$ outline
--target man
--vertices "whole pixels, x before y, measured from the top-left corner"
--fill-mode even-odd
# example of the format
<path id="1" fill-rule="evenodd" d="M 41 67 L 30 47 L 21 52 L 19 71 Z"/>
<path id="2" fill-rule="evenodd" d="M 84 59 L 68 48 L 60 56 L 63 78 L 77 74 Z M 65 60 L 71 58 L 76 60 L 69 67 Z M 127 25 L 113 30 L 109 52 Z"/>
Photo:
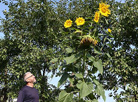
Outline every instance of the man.
<path id="1" fill-rule="evenodd" d="M 26 86 L 25 86 L 20 90 L 17 100 L 17 102 L 39 102 L 39 99 L 38 90 L 33 87 L 35 82 L 36 82 L 35 76 L 30 72 L 28 72 L 24 74 L 24 81 L 27 83 Z"/>

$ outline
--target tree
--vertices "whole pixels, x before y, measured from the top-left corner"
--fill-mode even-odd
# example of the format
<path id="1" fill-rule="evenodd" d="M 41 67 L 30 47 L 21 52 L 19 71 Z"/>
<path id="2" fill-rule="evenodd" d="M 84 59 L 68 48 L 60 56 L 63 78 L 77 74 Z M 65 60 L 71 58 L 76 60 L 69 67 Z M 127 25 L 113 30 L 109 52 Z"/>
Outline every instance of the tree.
<path id="1" fill-rule="evenodd" d="M 6 101 L 8 97 L 17 97 L 19 89 L 23 86 L 23 81 L 21 81 L 24 73 L 27 71 L 31 71 L 38 79 L 39 84 L 35 87 L 38 87 L 40 95 L 40 98 L 42 102 L 49 101 L 54 101 L 58 91 L 53 85 L 49 85 L 47 82 L 48 76 L 45 74 L 50 72 L 49 65 L 49 63 L 48 63 L 53 55 L 53 53 L 56 48 L 56 42 L 55 38 L 59 35 L 58 34 L 57 32 L 59 28 L 58 24 L 59 24 L 54 11 L 51 3 L 45 0 L 37 1 L 28 0 L 27 2 L 20 0 L 16 2 L 9 2 L 9 11 L 4 11 L 5 19 L 2 20 L 3 27 L 2 28 L 3 33 L 4 31 L 5 37 L 3 41 L 1 49 L 4 52 L 1 52 L 1 64 L 6 65 L 2 68 L 3 70 L 2 75 L 1 74 L 1 79 L 5 80 L 9 83 L 1 83 L 4 85 L 1 90 L 5 89 L 9 91 L 5 91 L 4 97 L 6 97 L 5 101 Z M 3 75 L 7 71 L 6 75 L 7 76 Z M 55 89 L 52 91 L 53 87 Z M 5 76 L 6 78 L 3 77 Z"/>

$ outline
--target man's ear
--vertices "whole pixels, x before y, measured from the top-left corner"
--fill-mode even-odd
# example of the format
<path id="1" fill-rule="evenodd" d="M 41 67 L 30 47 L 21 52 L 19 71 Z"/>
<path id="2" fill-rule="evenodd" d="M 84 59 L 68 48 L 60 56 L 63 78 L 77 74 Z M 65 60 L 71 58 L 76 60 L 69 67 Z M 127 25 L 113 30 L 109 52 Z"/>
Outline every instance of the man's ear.
<path id="1" fill-rule="evenodd" d="M 25 82 L 29 82 L 29 78 L 28 80 L 27 78 Z"/>

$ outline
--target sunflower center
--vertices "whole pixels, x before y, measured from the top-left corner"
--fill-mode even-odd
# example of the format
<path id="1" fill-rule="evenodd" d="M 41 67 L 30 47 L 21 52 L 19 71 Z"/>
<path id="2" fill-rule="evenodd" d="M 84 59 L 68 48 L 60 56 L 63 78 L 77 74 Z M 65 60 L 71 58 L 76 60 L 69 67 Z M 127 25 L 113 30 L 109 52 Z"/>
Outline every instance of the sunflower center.
<path id="1" fill-rule="evenodd" d="M 106 8 L 104 7 L 101 9 L 104 14 L 106 12 Z"/>
<path id="2" fill-rule="evenodd" d="M 95 19 L 98 20 L 98 15 L 96 15 Z"/>
<path id="3" fill-rule="evenodd" d="M 79 23 L 83 22 L 81 21 L 83 20 L 79 20 Z"/>
<path id="4" fill-rule="evenodd" d="M 69 25 L 72 23 L 70 22 L 66 23 Z"/>

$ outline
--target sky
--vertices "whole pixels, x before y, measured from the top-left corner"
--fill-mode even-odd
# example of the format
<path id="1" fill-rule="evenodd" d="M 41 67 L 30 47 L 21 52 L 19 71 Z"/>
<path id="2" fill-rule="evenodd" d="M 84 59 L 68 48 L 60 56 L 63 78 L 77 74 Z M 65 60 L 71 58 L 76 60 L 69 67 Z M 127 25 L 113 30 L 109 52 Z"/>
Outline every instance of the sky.
<path id="1" fill-rule="evenodd" d="M 2 11 L 6 9 L 7 11 L 8 9 L 8 7 L 1 3 L 0 4 L 0 19 L 1 17 L 4 18 L 3 12 Z M 0 33 L 0 38 L 3 38 L 4 36 L 4 35 L 1 31 Z M 0 20 L 0 24 L 1 26 L 1 22 Z"/>
<path id="2" fill-rule="evenodd" d="M 0 17 L 4 18 L 3 12 L 2 11 L 6 9 L 8 12 L 8 7 L 1 3 L 0 4 Z M 115 100 L 111 97 L 108 96 L 110 92 L 113 92 L 111 91 L 105 91 L 106 98 L 106 102 L 115 102 Z M 50 84 L 54 84 L 56 87 L 60 78 L 59 77 L 55 77 L 52 79 L 48 80 Z M 4 35 L 1 31 L 0 34 L 0 39 L 4 38 Z M 97 101 L 101 102 L 104 102 L 102 98 L 101 98 Z M 123 3 L 125 0 L 122 0 Z M 0 24 L 1 26 L 1 21 Z M 50 75 L 50 74 L 49 73 L 49 75 Z M 120 90 L 119 89 L 119 91 L 120 91 Z"/>

